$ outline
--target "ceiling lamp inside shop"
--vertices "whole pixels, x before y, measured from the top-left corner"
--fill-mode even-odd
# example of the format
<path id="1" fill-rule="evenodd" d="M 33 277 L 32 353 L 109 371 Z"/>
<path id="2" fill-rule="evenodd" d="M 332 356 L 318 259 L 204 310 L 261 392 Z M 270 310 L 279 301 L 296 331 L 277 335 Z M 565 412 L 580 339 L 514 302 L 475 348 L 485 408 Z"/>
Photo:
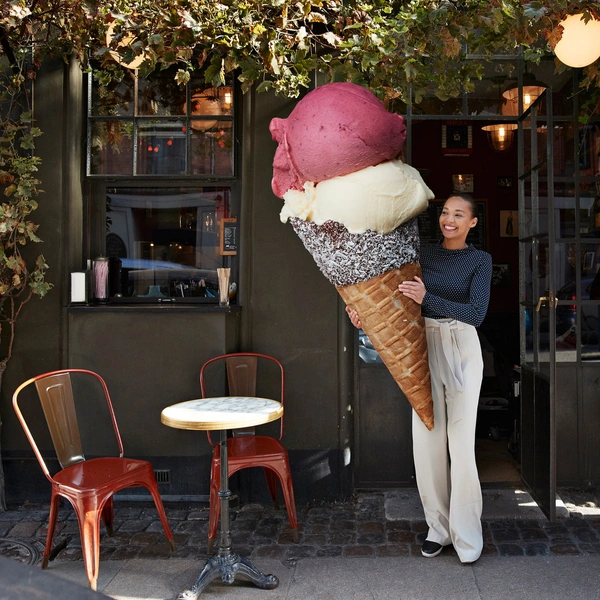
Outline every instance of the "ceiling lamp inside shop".
<path id="1" fill-rule="evenodd" d="M 563 28 L 563 34 L 561 39 L 557 44 L 555 48 L 555 54 L 561 62 L 570 67 L 579 68 L 587 66 L 596 61 L 600 56 L 600 22 L 592 18 L 586 23 L 583 18 L 582 14 L 568 15 L 560 24 Z"/>
<path id="2" fill-rule="evenodd" d="M 125 63 L 119 53 L 113 50 L 110 50 L 110 54 L 116 62 L 127 68 L 134 70 L 139 68 L 139 67 L 146 58 L 145 52 L 143 52 L 132 61 L 128 63 Z M 135 37 L 130 33 L 126 33 L 117 45 L 120 48 L 124 48 L 131 45 L 135 41 Z M 116 21 L 112 21 L 107 29 L 106 38 L 106 44 L 110 47 L 116 33 L 114 32 Z"/>
<path id="3" fill-rule="evenodd" d="M 513 141 L 514 136 L 514 132 L 517 128 L 517 124 L 510 124 L 495 124 L 482 127 L 482 130 L 486 131 L 489 143 L 493 149 L 499 152 L 505 151 L 509 149 Z"/>
<path id="4" fill-rule="evenodd" d="M 205 117 L 227 115 L 231 115 L 232 101 L 232 88 L 228 86 L 217 88 L 212 88 L 201 90 L 193 90 L 191 100 L 191 115 L 195 117 Z M 191 129 L 204 131 L 213 128 L 217 123 L 217 119 L 195 119 L 191 120 Z"/>

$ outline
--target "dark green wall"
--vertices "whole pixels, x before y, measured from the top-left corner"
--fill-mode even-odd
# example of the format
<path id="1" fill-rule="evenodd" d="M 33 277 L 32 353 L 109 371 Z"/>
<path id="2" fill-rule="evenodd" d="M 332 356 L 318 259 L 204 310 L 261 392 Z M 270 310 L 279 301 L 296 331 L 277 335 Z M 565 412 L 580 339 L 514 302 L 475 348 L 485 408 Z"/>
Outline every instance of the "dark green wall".
<path id="1" fill-rule="evenodd" d="M 46 484 L 35 462 L 24 459 L 32 454 L 10 406 L 11 392 L 26 379 L 42 372 L 67 366 L 93 369 L 105 377 L 112 396 L 127 455 L 151 460 L 155 468 L 170 468 L 172 483 L 161 491 L 171 497 L 207 495 L 210 447 L 203 432 L 173 431 L 160 423 L 160 410 L 168 404 L 199 396 L 198 371 L 203 361 L 224 351 L 249 350 L 270 354 L 282 361 L 286 371 L 286 431 L 284 442 L 289 451 L 298 498 L 337 499 L 351 494 L 349 466 L 351 448 L 352 354 L 346 340 L 354 337 L 335 288 L 322 275 L 288 223 L 283 225 L 278 218 L 282 202 L 272 194 L 270 184 L 275 147 L 268 128 L 271 117 L 288 115 L 296 103 L 267 94 L 246 94 L 243 99 L 242 187 L 239 309 L 224 313 L 221 309 L 162 307 L 110 307 L 68 308 L 70 270 L 81 269 L 86 258 L 82 238 L 84 206 L 82 168 L 84 93 L 79 69 L 56 64 L 44 70 L 36 84 L 36 115 L 44 134 L 37 148 L 44 161 L 40 174 L 45 192 L 35 217 L 41 224 L 42 249 L 51 267 L 48 277 L 56 286 L 44 301 L 33 300 L 19 326 L 15 355 L 7 370 L 3 387 L 2 414 L 5 424 L 2 438 L 8 482 L 8 501 L 24 501 L 39 493 L 45 499 Z M 261 497 L 266 491 L 261 472 L 245 481 L 245 498 Z M 113 450 L 112 442 L 105 447 L 94 447 L 93 453 Z M 49 438 L 41 439 L 42 448 L 50 448 Z"/>

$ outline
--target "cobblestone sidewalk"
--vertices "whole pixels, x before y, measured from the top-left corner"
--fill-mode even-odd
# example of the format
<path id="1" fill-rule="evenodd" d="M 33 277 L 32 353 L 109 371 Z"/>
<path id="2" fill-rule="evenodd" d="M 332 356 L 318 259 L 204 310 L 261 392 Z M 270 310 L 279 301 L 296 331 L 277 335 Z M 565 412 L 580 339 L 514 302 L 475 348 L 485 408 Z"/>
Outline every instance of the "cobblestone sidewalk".
<path id="1" fill-rule="evenodd" d="M 359 494 L 353 502 L 323 506 L 298 507 L 300 543 L 293 542 L 285 509 L 277 510 L 257 504 L 250 504 L 231 510 L 231 524 L 233 547 L 237 553 L 253 558 L 269 557 L 291 565 L 297 560 L 323 557 L 418 556 L 427 528 L 423 520 L 386 520 L 384 506 L 384 493 Z M 101 560 L 125 560 L 135 558 L 190 558 L 205 559 L 208 522 L 208 507 L 204 504 L 164 504 L 177 546 L 176 551 L 170 554 L 159 519 L 152 503 L 115 502 L 114 537 L 108 537 L 104 531 L 101 540 Z M 483 556 L 499 556 L 600 555 L 600 516 L 575 511 L 570 516 L 553 523 L 543 520 L 503 519 L 483 521 L 484 537 Z M 36 555 L 28 558 L 29 562 L 37 562 L 42 555 L 47 531 L 48 506 L 22 506 L 0 514 L 0 553 L 25 560 L 15 554 L 14 541 L 34 551 Z M 76 518 L 70 506 L 62 505 L 54 542 L 55 548 L 65 545 L 57 554 L 55 561 L 74 561 L 82 559 L 80 538 Z M 455 553 L 451 547 L 443 551 L 449 554 Z"/>

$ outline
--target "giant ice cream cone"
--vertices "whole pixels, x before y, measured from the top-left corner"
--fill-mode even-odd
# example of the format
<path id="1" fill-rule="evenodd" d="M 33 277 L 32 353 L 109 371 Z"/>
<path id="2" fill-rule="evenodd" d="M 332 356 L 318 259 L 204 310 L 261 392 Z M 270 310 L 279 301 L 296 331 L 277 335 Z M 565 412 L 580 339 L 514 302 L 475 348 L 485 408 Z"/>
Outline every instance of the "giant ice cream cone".
<path id="1" fill-rule="evenodd" d="M 336 288 L 346 304 L 356 310 L 364 330 L 386 366 L 420 418 L 429 429 L 433 429 L 433 409 L 424 322 L 419 305 L 398 291 L 398 284 L 420 274 L 419 257 L 419 239 L 416 216 L 425 209 L 433 195 L 416 170 L 395 159 L 404 142 L 405 130 L 402 117 L 388 113 L 382 104 L 367 90 L 349 82 L 325 85 L 309 93 L 297 106 L 287 120 L 273 119 L 270 130 L 279 145 L 274 161 L 273 192 L 286 200 L 280 220 L 289 221 L 323 273 Z"/>

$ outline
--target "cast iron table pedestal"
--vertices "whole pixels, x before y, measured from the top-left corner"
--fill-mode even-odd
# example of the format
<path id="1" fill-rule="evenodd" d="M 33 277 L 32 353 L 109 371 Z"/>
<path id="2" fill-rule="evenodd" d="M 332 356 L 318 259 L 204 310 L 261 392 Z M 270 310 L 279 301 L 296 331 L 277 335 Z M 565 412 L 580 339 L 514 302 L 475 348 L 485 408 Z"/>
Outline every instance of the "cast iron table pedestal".
<path id="1" fill-rule="evenodd" d="M 282 416 L 283 408 L 277 401 L 259 398 L 231 397 L 224 397 L 184 402 L 168 407 L 161 413 L 161 419 L 164 424 L 175 428 L 190 429 L 220 430 L 220 489 L 218 493 L 221 505 L 221 527 L 218 553 L 208 560 L 193 586 L 179 595 L 177 600 L 196 600 L 209 583 L 220 577 L 224 583 L 232 584 L 238 576 L 243 577 L 262 589 L 275 589 L 280 582 L 274 574 L 264 575 L 246 558 L 231 551 L 229 503 L 231 494 L 228 479 L 227 429 L 253 426 L 272 421 Z"/>

